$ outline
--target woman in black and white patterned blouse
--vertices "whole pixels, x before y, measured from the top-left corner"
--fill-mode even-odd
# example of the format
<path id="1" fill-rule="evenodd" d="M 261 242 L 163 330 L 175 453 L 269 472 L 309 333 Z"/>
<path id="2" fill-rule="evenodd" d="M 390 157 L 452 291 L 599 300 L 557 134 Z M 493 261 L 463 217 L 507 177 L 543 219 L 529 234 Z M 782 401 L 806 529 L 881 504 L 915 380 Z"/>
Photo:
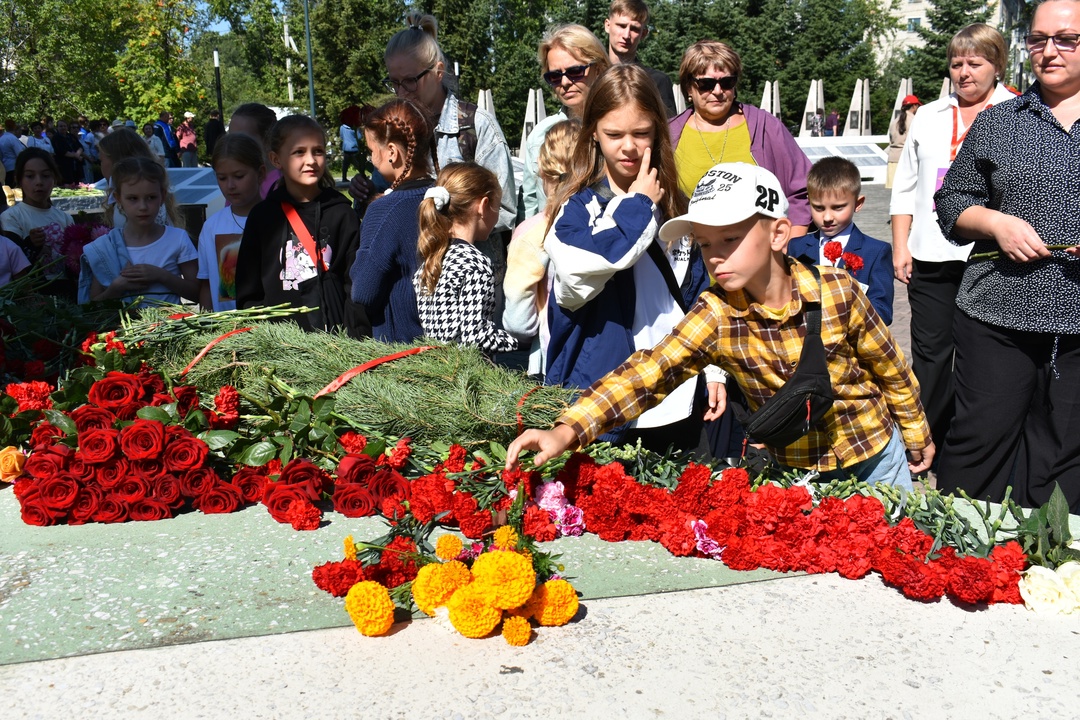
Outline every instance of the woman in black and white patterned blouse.
<path id="1" fill-rule="evenodd" d="M 420 320 L 426 336 L 443 341 L 475 345 L 487 354 L 517 350 L 518 342 L 513 336 L 494 325 L 495 281 L 490 260 L 473 245 L 486 239 L 499 218 L 501 190 L 496 175 L 475 163 L 451 163 L 440 172 L 435 186 L 428 189 L 419 209 L 419 248 L 421 264 L 413 278 Z"/>
<path id="2" fill-rule="evenodd" d="M 956 413 L 942 455 L 937 485 L 944 490 L 963 489 L 977 497 L 1000 501 L 1008 485 L 1015 487 L 1013 498 L 1028 506 L 1046 502 L 1056 483 L 1061 485 L 1073 513 L 1080 512 L 1080 65 L 1080 0 L 1048 0 L 1037 7 L 1026 42 L 1037 81 L 1024 95 L 980 113 L 935 198 L 943 233 L 957 244 L 975 241 L 959 290 L 954 328 L 956 347 Z"/>

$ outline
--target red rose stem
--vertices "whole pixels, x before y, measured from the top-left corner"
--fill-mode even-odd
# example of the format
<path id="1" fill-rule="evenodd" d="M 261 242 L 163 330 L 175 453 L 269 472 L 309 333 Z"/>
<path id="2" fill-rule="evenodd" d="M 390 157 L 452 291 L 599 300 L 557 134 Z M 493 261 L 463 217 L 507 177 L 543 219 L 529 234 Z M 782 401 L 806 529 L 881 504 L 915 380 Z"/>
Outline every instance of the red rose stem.
<path id="1" fill-rule="evenodd" d="M 335 392 L 345 385 L 355 377 L 360 374 L 385 363 L 408 356 L 417 354 L 434 348 L 436 346 L 420 346 L 388 355 L 366 362 L 347 371 L 341 375 L 313 396 L 317 398 L 329 393 Z"/>
<path id="2" fill-rule="evenodd" d="M 254 328 L 248 327 L 233 330 L 216 338 L 206 345 L 183 370 L 179 373 L 179 377 L 183 377 L 199 362 L 208 354 L 211 349 L 224 340 L 234 335 L 244 332 L 250 331 Z"/>
<path id="3" fill-rule="evenodd" d="M 517 434 L 519 435 L 524 432 L 523 419 L 520 409 L 522 408 L 527 397 L 543 386 L 537 385 L 522 395 L 517 404 L 518 409 L 515 414 L 517 422 Z"/>

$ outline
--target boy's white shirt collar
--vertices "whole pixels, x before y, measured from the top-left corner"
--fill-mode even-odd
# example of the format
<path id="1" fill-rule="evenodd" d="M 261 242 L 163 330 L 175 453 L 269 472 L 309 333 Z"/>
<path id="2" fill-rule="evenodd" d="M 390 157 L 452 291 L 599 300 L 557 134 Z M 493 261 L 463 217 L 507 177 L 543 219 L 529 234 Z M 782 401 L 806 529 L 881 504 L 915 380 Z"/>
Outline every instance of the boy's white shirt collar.
<path id="1" fill-rule="evenodd" d="M 835 236 L 831 237 L 825 237 L 820 230 L 816 233 L 818 238 L 819 252 L 819 258 L 818 265 L 831 267 L 835 265 L 821 252 L 827 242 L 835 241 L 840 243 L 843 250 L 846 250 L 846 246 L 851 236 L 854 223 L 851 222 Z"/>

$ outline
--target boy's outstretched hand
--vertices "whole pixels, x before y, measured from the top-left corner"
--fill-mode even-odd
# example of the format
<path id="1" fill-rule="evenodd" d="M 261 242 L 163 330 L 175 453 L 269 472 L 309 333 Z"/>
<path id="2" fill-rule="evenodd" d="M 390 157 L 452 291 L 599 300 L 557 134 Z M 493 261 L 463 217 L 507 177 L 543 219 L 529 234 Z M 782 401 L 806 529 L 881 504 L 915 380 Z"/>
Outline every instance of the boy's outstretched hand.
<path id="1" fill-rule="evenodd" d="M 934 443 L 931 441 L 928 445 L 920 450 L 909 450 L 910 459 L 908 463 L 911 474 L 916 475 L 923 473 L 930 469 L 936 450 Z"/>
<path id="2" fill-rule="evenodd" d="M 531 429 L 524 432 L 511 443 L 507 450 L 505 469 L 510 470 L 517 466 L 519 454 L 523 451 L 528 450 L 537 451 L 533 462 L 535 466 L 539 466 L 551 459 L 557 457 L 567 450 L 577 446 L 578 440 L 576 433 L 567 425 L 557 425 L 551 430 L 546 430 Z"/>

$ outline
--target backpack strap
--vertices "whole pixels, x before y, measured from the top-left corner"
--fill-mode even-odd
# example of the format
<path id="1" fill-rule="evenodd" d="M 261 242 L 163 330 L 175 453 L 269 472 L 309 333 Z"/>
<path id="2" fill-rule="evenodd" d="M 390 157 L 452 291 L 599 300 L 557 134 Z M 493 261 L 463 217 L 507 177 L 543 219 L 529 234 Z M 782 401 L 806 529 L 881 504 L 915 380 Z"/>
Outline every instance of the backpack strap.
<path id="1" fill-rule="evenodd" d="M 324 271 L 328 271 L 328 266 L 318 253 L 316 245 L 309 231 L 298 214 L 294 206 L 290 203 L 282 200 L 281 205 L 282 209 L 285 214 L 294 233 L 310 257 L 316 268 L 320 268 Z"/>
<path id="2" fill-rule="evenodd" d="M 806 307 L 805 311 L 807 331 L 807 335 L 820 335 L 821 329 L 821 311 L 822 303 L 820 299 L 815 303 L 805 303 Z M 817 282 L 820 296 L 822 289 L 820 274 L 816 265 L 805 262 L 804 266 L 807 267 L 814 276 Z"/>
<path id="3" fill-rule="evenodd" d="M 676 280 L 673 270 L 664 252 L 659 243 L 654 240 L 648 247 L 647 252 L 663 277 L 670 293 L 684 313 L 687 313 L 689 310 L 680 287 Z"/>

